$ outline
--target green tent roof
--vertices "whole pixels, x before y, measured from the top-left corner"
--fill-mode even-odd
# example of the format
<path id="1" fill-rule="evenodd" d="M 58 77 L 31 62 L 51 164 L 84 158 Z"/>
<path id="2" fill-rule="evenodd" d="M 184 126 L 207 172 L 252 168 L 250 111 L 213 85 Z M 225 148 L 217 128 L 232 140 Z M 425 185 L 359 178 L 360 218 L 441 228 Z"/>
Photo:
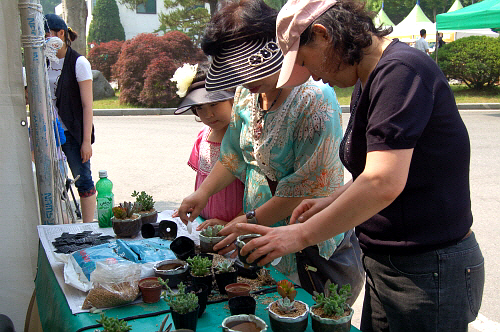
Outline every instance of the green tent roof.
<path id="1" fill-rule="evenodd" d="M 402 22 L 398 24 L 402 25 L 425 22 L 430 22 L 432 23 L 427 17 L 422 10 L 419 4 L 417 3 L 412 10 L 405 18 Z"/>
<path id="2" fill-rule="evenodd" d="M 382 7 L 381 9 L 374 18 L 373 21 L 374 23 L 377 27 L 381 25 L 384 26 L 393 26 L 395 25 L 387 15 L 383 9 Z"/>
<path id="3" fill-rule="evenodd" d="M 454 30 L 473 29 L 490 28 L 495 29 L 500 28 L 500 0 L 484 0 L 480 2 L 449 13 L 445 13 L 437 15 L 437 30 Z"/>
<path id="4" fill-rule="evenodd" d="M 462 9 L 463 7 L 463 6 L 460 1 L 461 0 L 455 0 L 455 1 L 448 11 L 448 13 L 451 12 L 455 11 L 459 9 Z"/>

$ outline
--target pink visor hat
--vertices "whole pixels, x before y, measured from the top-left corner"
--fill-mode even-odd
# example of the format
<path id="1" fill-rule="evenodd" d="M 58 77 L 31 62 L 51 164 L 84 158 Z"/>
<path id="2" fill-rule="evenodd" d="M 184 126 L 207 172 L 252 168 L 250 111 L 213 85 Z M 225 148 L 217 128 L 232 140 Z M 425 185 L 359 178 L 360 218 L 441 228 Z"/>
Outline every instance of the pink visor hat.
<path id="1" fill-rule="evenodd" d="M 320 16 L 335 4 L 337 0 L 289 0 L 280 11 L 277 18 L 277 38 L 278 44 L 282 51 L 284 56 L 283 62 L 277 85 L 277 87 L 289 87 L 299 85 L 307 81 L 311 74 L 305 67 L 300 66 L 295 63 L 299 47 L 301 34 Z"/>

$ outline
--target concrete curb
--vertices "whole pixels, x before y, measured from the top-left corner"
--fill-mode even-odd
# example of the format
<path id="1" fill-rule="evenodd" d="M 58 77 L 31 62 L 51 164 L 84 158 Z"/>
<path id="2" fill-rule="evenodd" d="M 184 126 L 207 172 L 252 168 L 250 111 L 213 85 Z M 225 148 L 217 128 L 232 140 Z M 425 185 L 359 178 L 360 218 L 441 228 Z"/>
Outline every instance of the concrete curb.
<path id="1" fill-rule="evenodd" d="M 115 116 L 152 115 L 173 115 L 176 108 L 125 108 L 123 109 L 94 109 L 93 116 Z M 500 103 L 469 103 L 465 104 L 457 104 L 459 110 L 500 110 Z M 349 105 L 342 105 L 341 108 L 343 113 L 349 113 Z M 192 114 L 186 111 L 185 115 L 190 115 Z"/>

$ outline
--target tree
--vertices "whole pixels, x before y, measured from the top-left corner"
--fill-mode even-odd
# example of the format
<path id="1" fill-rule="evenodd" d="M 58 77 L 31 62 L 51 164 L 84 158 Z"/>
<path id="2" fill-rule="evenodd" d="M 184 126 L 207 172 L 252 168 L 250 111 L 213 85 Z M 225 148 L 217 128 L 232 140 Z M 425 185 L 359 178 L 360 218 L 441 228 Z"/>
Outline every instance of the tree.
<path id="1" fill-rule="evenodd" d="M 88 43 L 94 42 L 99 43 L 108 42 L 114 40 L 118 40 L 122 41 L 125 40 L 125 34 L 124 29 L 120 21 L 119 11 L 115 0 L 98 0 L 94 8 L 92 16 L 92 20 L 90 24 L 88 37 L 87 38 Z"/>
<path id="2" fill-rule="evenodd" d="M 40 0 L 40 4 L 42 5 L 43 9 L 43 14 L 55 13 L 55 7 L 62 2 L 59 0 Z"/>
<path id="3" fill-rule="evenodd" d="M 87 11 L 86 0 L 62 0 L 63 12 L 63 18 L 69 27 L 71 27 L 78 34 L 78 38 L 72 43 L 72 48 L 82 55 L 86 55 L 86 29 Z"/>

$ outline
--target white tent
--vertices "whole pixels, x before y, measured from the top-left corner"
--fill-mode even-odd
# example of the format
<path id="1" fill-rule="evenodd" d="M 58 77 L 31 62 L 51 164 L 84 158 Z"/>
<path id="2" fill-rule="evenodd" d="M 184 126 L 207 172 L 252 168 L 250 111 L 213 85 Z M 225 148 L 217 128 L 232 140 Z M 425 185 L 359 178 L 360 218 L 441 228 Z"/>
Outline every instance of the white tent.
<path id="1" fill-rule="evenodd" d="M 391 26 L 395 26 L 395 25 L 392 21 L 387 15 L 384 10 L 384 3 L 382 3 L 382 7 L 375 17 L 372 19 L 376 27 L 381 26 L 385 28 Z"/>
<path id="2" fill-rule="evenodd" d="M 431 22 L 424 13 L 421 8 L 418 1 L 413 9 L 407 16 L 404 20 L 394 27 L 393 31 L 388 37 L 394 38 L 398 38 L 406 42 L 412 42 L 420 38 L 420 30 L 425 29 L 427 34 L 426 41 L 435 41 L 436 28 L 435 23 Z"/>

